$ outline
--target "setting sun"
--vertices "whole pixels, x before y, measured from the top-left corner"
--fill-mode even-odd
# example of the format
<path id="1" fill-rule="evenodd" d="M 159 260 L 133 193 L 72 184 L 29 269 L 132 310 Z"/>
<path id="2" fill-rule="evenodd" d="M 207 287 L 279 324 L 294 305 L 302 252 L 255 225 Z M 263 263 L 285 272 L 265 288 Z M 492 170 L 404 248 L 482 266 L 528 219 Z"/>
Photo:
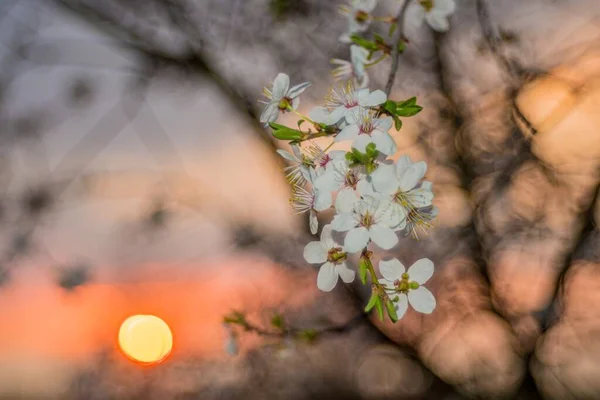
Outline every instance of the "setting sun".
<path id="1" fill-rule="evenodd" d="M 144 364 L 155 364 L 164 360 L 169 354 L 172 348 L 173 340 L 171 331 L 168 325 L 161 319 L 152 315 L 135 315 L 126 319 L 121 326 L 118 339 L 120 348 L 126 356 L 135 361 Z"/>

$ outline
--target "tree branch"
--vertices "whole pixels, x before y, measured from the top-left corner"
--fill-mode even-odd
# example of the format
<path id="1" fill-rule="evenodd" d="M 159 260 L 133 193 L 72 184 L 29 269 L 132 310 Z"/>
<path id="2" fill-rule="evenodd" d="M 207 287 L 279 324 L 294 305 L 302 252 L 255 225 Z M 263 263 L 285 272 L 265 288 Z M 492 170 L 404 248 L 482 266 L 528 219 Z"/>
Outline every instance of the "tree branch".
<path id="1" fill-rule="evenodd" d="M 391 57 L 392 59 L 392 65 L 385 88 L 385 92 L 387 96 L 389 96 L 395 79 L 398 67 L 399 61 L 399 46 L 401 41 L 405 40 L 404 29 L 404 25 L 405 15 L 411 0 L 406 0 L 400 9 L 397 15 L 396 19 L 397 27 L 394 36 L 393 40 Z"/>

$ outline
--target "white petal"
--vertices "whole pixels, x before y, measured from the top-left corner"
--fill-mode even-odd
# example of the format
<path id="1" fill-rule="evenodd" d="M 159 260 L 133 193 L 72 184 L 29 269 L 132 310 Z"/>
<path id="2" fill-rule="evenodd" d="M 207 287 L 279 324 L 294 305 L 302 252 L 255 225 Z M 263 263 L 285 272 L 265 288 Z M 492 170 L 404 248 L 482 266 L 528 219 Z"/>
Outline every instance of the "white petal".
<path id="1" fill-rule="evenodd" d="M 376 149 L 382 153 L 386 155 L 393 155 L 397 150 L 397 146 L 395 142 L 390 135 L 386 132 L 379 131 L 375 131 L 371 136 L 372 142 L 376 144 Z"/>
<path id="2" fill-rule="evenodd" d="M 332 204 L 332 196 L 331 191 L 324 189 L 314 189 L 315 198 L 313 207 L 315 211 L 323 211 L 330 208 Z"/>
<path id="3" fill-rule="evenodd" d="M 324 292 L 328 292 L 332 290 L 335 286 L 338 280 L 338 274 L 333 263 L 327 262 L 322 265 L 319 271 L 317 278 L 317 287 Z"/>
<path id="4" fill-rule="evenodd" d="M 405 314 L 408 308 L 408 297 L 404 294 L 398 294 L 398 301 L 394 303 L 394 304 L 398 319 L 401 319 Z M 393 298 L 396 296 L 392 295 L 391 297 Z"/>
<path id="5" fill-rule="evenodd" d="M 427 165 L 424 161 L 420 161 L 411 165 L 405 169 L 401 176 L 399 174 L 399 190 L 406 192 L 414 188 L 423 177 L 427 170 Z"/>
<path id="6" fill-rule="evenodd" d="M 395 233 L 392 229 L 382 224 L 375 224 L 369 228 L 370 236 L 374 243 L 381 248 L 385 250 L 391 249 L 393 247 L 398 243 L 398 238 Z"/>
<path id="7" fill-rule="evenodd" d="M 348 32 L 341 34 L 338 39 L 341 43 L 346 43 L 344 44 L 351 43 L 352 43 L 352 41 L 350 37 L 350 34 L 353 32 Z"/>
<path id="8" fill-rule="evenodd" d="M 421 186 L 419 186 L 423 189 L 427 190 L 432 191 L 432 182 L 426 181 L 422 181 Z"/>
<path id="9" fill-rule="evenodd" d="M 413 28 L 417 28 L 421 26 L 424 22 L 426 13 L 424 8 L 420 5 L 415 2 L 409 6 L 405 17 L 408 24 L 412 26 Z"/>
<path id="10" fill-rule="evenodd" d="M 330 191 L 338 190 L 342 184 L 337 179 L 337 174 L 336 167 L 334 164 L 331 169 L 326 169 L 325 173 L 314 180 L 314 185 L 317 190 Z"/>
<path id="11" fill-rule="evenodd" d="M 373 141 L 371 136 L 366 134 L 361 134 L 356 137 L 356 138 L 352 144 L 352 147 L 358 150 L 363 153 L 366 152 L 366 147 L 367 147 L 369 143 L 373 143 L 375 141 Z M 379 150 L 378 147 L 377 150 Z"/>
<path id="12" fill-rule="evenodd" d="M 394 202 L 385 212 L 382 217 L 382 223 L 396 230 L 404 229 L 406 225 L 406 212 L 404 208 L 400 205 Z"/>
<path id="13" fill-rule="evenodd" d="M 406 272 L 406 270 L 402 263 L 398 259 L 394 259 L 388 260 L 381 260 L 379 264 L 379 270 L 382 276 L 388 281 L 393 282 L 398 279 L 400 279 L 402 274 Z"/>
<path id="14" fill-rule="evenodd" d="M 278 104 L 276 103 L 269 103 L 264 109 L 261 114 L 260 118 L 260 122 L 266 124 L 270 123 L 268 122 L 273 122 L 277 120 L 279 113 Z"/>
<path id="15" fill-rule="evenodd" d="M 357 184 L 357 189 L 358 193 L 362 196 L 375 196 L 375 191 L 374 193 L 373 187 L 371 183 L 365 179 L 361 179 Z"/>
<path id="16" fill-rule="evenodd" d="M 336 123 L 343 118 L 346 111 L 345 107 L 342 106 L 337 108 L 330 112 L 326 108 L 322 107 L 314 107 L 309 114 L 309 117 L 316 122 L 323 123 L 327 125 L 331 125 Z"/>
<path id="17" fill-rule="evenodd" d="M 377 124 L 376 129 L 387 133 L 392 126 L 393 124 L 393 119 L 390 117 L 385 117 L 377 120 Z"/>
<path id="18" fill-rule="evenodd" d="M 338 274 L 341 278 L 343 282 L 348 283 L 350 283 L 354 281 L 355 275 L 355 271 L 347 267 L 346 263 L 342 263 L 336 266 L 336 270 Z"/>
<path id="19" fill-rule="evenodd" d="M 361 110 L 365 108 L 360 106 L 355 106 L 353 107 L 347 108 L 343 108 L 345 121 L 349 124 L 355 124 L 357 120 L 358 122 L 362 111 Z"/>
<path id="20" fill-rule="evenodd" d="M 340 232 L 345 232 L 350 230 L 354 228 L 358 225 L 358 221 L 354 218 L 353 214 L 347 213 L 343 213 L 335 215 L 332 221 L 331 225 L 334 230 Z"/>
<path id="21" fill-rule="evenodd" d="M 314 241 L 307 244 L 304 249 L 304 257 L 307 262 L 313 264 L 322 263 L 326 261 L 327 259 L 329 249 L 325 248 L 324 244 L 320 241 Z"/>
<path id="22" fill-rule="evenodd" d="M 420 208 L 426 207 L 431 205 L 434 196 L 431 191 L 424 188 L 420 188 L 409 191 L 407 195 L 410 201 L 415 207 Z"/>
<path id="23" fill-rule="evenodd" d="M 288 91 L 287 96 L 293 99 L 294 99 L 302 93 L 309 87 L 312 85 L 308 82 L 304 82 L 293 87 Z"/>
<path id="24" fill-rule="evenodd" d="M 309 215 L 309 224 L 310 230 L 313 235 L 317 233 L 318 229 L 318 220 L 316 212 L 314 210 L 310 210 Z"/>
<path id="25" fill-rule="evenodd" d="M 433 30 L 440 32 L 445 32 L 449 30 L 449 21 L 447 17 L 444 13 L 438 13 L 433 11 L 426 14 L 425 18 L 428 23 Z"/>
<path id="26" fill-rule="evenodd" d="M 420 284 L 424 284 L 426 282 L 430 279 L 434 272 L 434 264 L 430 259 L 424 258 L 417 261 L 409 268 L 407 272 L 411 281 L 415 281 Z"/>
<path id="27" fill-rule="evenodd" d="M 367 12 L 371 12 L 376 6 L 377 4 L 377 0 L 364 0 L 360 2 L 360 9 Z"/>
<path id="28" fill-rule="evenodd" d="M 371 179 L 374 189 L 378 192 L 386 194 L 395 194 L 398 189 L 399 183 L 395 171 L 394 166 L 380 164 L 377 168 L 371 175 Z"/>
<path id="29" fill-rule="evenodd" d="M 309 113 L 308 117 L 316 122 L 322 122 L 327 119 L 328 115 L 329 116 L 330 112 L 324 107 L 317 106 L 312 108 Z"/>
<path id="30" fill-rule="evenodd" d="M 298 108 L 300 104 L 300 98 L 298 97 L 296 97 L 292 99 L 291 103 L 291 107 L 294 109 L 298 109 Z"/>
<path id="31" fill-rule="evenodd" d="M 366 107 L 371 107 L 382 104 L 383 103 L 387 100 L 387 96 L 384 92 L 380 90 L 376 90 L 368 95 L 365 99 L 360 102 L 360 105 Z"/>
<path id="32" fill-rule="evenodd" d="M 408 294 L 408 298 L 411 306 L 417 311 L 426 314 L 430 314 L 435 309 L 436 303 L 434 295 L 426 288 L 422 286 L 415 290 L 410 290 Z"/>
<path id="33" fill-rule="evenodd" d="M 411 157 L 407 155 L 403 155 L 397 160 L 396 165 L 396 173 L 398 177 L 403 176 L 404 172 L 412 163 Z"/>
<path id="34" fill-rule="evenodd" d="M 347 252 L 354 253 L 363 250 L 367 245 L 369 241 L 369 231 L 364 227 L 359 227 L 350 230 L 347 234 L 345 238 L 345 242 L 344 246 Z"/>
<path id="35" fill-rule="evenodd" d="M 273 99 L 278 101 L 285 97 L 289 88 L 289 84 L 290 80 L 288 75 L 283 73 L 279 73 L 276 77 L 273 84 L 272 95 Z"/>
<path id="36" fill-rule="evenodd" d="M 337 213 L 350 213 L 353 209 L 355 204 L 358 200 L 357 196 L 353 189 L 349 188 L 344 188 L 339 192 L 336 200 L 335 207 Z"/>
<path id="37" fill-rule="evenodd" d="M 455 12 L 455 1 L 453 0 L 436 0 L 434 3 L 434 8 L 436 12 L 443 13 L 446 15 L 449 15 Z"/>
<path id="38" fill-rule="evenodd" d="M 284 150 L 279 149 L 276 152 L 285 159 L 294 163 L 298 163 L 299 160 L 293 155 L 290 153 Z"/>
<path id="39" fill-rule="evenodd" d="M 350 124 L 341 130 L 341 132 L 335 137 L 334 142 L 339 142 L 349 140 L 354 140 L 358 135 L 360 131 L 359 125 L 355 124 Z"/>

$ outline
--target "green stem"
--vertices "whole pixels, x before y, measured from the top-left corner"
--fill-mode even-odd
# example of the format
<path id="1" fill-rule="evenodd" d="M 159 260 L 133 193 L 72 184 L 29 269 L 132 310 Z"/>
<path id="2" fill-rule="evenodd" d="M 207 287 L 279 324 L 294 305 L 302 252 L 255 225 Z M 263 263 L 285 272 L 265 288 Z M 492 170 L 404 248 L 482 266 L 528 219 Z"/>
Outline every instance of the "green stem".
<path id="1" fill-rule="evenodd" d="M 387 58 L 387 54 L 384 53 L 381 57 L 371 63 L 365 64 L 365 67 L 371 67 L 377 64 L 386 58 Z"/>
<path id="2" fill-rule="evenodd" d="M 300 117 L 301 118 L 313 124 L 314 125 L 317 123 L 315 122 L 306 116 L 299 112 L 295 109 L 290 106 L 288 108 L 288 111 L 290 111 L 294 113 Z"/>

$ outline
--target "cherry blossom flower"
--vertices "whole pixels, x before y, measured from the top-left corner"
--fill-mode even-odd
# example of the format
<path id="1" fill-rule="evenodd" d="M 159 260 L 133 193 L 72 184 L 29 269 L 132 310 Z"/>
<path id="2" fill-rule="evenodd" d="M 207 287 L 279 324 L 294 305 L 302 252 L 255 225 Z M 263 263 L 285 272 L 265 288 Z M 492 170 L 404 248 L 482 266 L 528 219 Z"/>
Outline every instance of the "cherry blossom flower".
<path id="1" fill-rule="evenodd" d="M 318 177 L 315 182 L 315 187 L 319 190 L 324 190 L 330 192 L 339 191 L 338 196 L 343 192 L 348 191 L 353 194 L 356 190 L 360 195 L 364 195 L 372 193 L 372 189 L 370 185 L 366 180 L 366 174 L 362 171 L 360 167 L 350 167 L 349 162 L 344 158 L 337 158 L 330 163 L 330 165 L 323 174 Z"/>
<path id="2" fill-rule="evenodd" d="M 350 45 L 350 61 L 339 59 L 332 59 L 331 63 L 339 66 L 332 71 L 333 78 L 337 81 L 345 81 L 352 80 L 354 84 L 357 88 L 366 88 L 369 82 L 369 78 L 366 69 L 367 58 L 369 54 L 369 51 L 357 45 Z"/>
<path id="3" fill-rule="evenodd" d="M 380 261 L 379 266 L 379 270 L 383 277 L 379 282 L 384 286 L 389 297 L 394 303 L 397 315 L 399 319 L 406 313 L 409 304 L 417 311 L 421 313 L 428 314 L 432 313 L 436 305 L 436 301 L 433 295 L 428 289 L 423 286 L 431 277 L 434 271 L 434 263 L 426 257 L 415 262 L 407 271 L 400 261 L 396 259 L 392 259 L 387 261 Z"/>
<path id="4" fill-rule="evenodd" d="M 384 103 L 387 99 L 386 94 L 380 90 L 370 92 L 368 88 L 355 90 L 353 84 L 350 80 L 346 85 L 337 90 L 332 89 L 327 97 L 325 107 L 316 107 L 312 109 L 309 115 L 311 119 L 317 122 L 332 125 L 337 123 L 343 119 L 349 124 L 353 123 L 359 118 L 361 109 L 372 108 Z"/>
<path id="5" fill-rule="evenodd" d="M 316 189 L 314 186 L 314 181 L 316 178 L 316 172 L 311 168 L 309 181 L 312 187 L 310 191 L 299 185 L 294 185 L 292 191 L 292 196 L 290 200 L 290 203 L 293 209 L 299 214 L 308 212 L 309 216 L 309 226 L 312 234 L 316 234 L 318 229 L 318 223 L 317 212 L 323 211 L 331 207 L 332 203 L 332 196 L 330 191 Z"/>
<path id="6" fill-rule="evenodd" d="M 449 22 L 449 18 L 455 11 L 455 0 L 417 0 L 415 5 L 410 7 L 407 13 L 407 20 L 414 21 L 415 25 L 420 25 L 426 20 L 429 26 L 436 31 L 440 32 L 444 32 L 448 31 L 450 26 Z"/>
<path id="7" fill-rule="evenodd" d="M 349 6 L 344 6 L 340 8 L 340 13 L 348 18 L 348 31 L 340 36 L 339 40 L 344 43 L 350 43 L 351 41 L 350 36 L 355 33 L 366 31 L 372 19 L 371 13 L 377 4 L 377 0 L 351 0 Z"/>
<path id="8" fill-rule="evenodd" d="M 268 123 L 276 121 L 279 115 L 279 112 L 285 112 L 290 108 L 297 109 L 300 103 L 299 95 L 303 93 L 311 84 L 309 82 L 305 82 L 290 88 L 290 81 L 289 76 L 283 73 L 279 73 L 276 77 L 273 83 L 272 89 L 264 88 L 263 93 L 270 101 L 260 101 L 266 105 L 260 117 L 260 122 L 268 126 Z"/>
<path id="9" fill-rule="evenodd" d="M 398 229 L 403 229 L 406 225 L 408 219 L 414 224 L 418 224 L 421 217 L 419 213 L 419 209 L 430 206 L 434 196 L 431 190 L 431 184 L 427 183 L 419 186 L 420 181 L 426 173 L 427 165 L 424 161 L 413 163 L 408 155 L 399 158 L 395 165 L 380 164 L 376 170 L 371 174 L 371 179 L 374 189 L 378 192 L 392 196 L 390 217 L 391 217 L 390 225 Z"/>
<path id="10" fill-rule="evenodd" d="M 304 249 L 304 257 L 307 262 L 313 264 L 322 264 L 317 277 L 317 287 L 324 292 L 330 292 L 336 285 L 339 277 L 346 283 L 351 283 L 355 277 L 355 272 L 346 265 L 347 254 L 345 249 L 332 238 L 332 225 L 325 225 L 321 233 L 320 241 L 314 241 L 307 244 Z"/>
<path id="11" fill-rule="evenodd" d="M 394 122 L 389 117 L 381 119 L 375 118 L 363 108 L 359 113 L 359 117 L 353 123 L 349 124 L 335 137 L 334 141 L 338 142 L 340 141 L 353 140 L 352 146 L 361 152 L 365 152 L 366 146 L 370 143 L 374 143 L 377 150 L 386 155 L 393 155 L 397 150 L 397 146 L 394 140 L 388 132 Z"/>
<path id="12" fill-rule="evenodd" d="M 302 153 L 300 147 L 296 145 L 291 145 L 292 153 L 281 149 L 276 151 L 279 155 L 291 163 L 291 165 L 283 168 L 286 173 L 286 179 L 292 184 L 303 185 L 310 178 L 310 168 L 315 166 L 314 161 Z"/>
<path id="13" fill-rule="evenodd" d="M 398 242 L 398 238 L 393 229 L 391 229 L 387 223 L 389 218 L 388 213 L 389 203 L 370 196 L 365 196 L 360 199 L 353 199 L 349 193 L 344 193 L 340 192 L 336 201 L 336 213 L 331 225 L 334 230 L 341 232 L 347 232 L 344 244 L 347 251 L 353 253 L 360 251 L 366 247 L 371 240 L 381 248 L 387 250 L 395 246 Z"/>

